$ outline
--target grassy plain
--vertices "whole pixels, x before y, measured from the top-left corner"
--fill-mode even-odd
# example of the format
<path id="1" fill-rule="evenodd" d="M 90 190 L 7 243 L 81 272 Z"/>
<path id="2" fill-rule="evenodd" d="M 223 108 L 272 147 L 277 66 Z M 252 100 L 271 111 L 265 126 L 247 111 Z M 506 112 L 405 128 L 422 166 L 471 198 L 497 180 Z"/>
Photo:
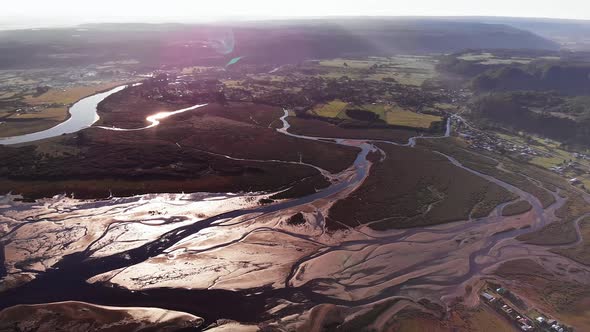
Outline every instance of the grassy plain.
<path id="1" fill-rule="evenodd" d="M 441 116 L 437 116 L 426 114 L 422 114 L 414 112 L 403 110 L 394 110 L 386 112 L 385 117 L 388 124 L 408 127 L 421 128 L 429 129 L 433 122 L 437 122 L 442 120 Z"/>
<path id="2" fill-rule="evenodd" d="M 348 105 L 347 103 L 340 100 L 335 100 L 324 104 L 318 105 L 312 109 L 312 112 L 317 115 L 323 117 L 332 118 L 345 117 L 345 115 L 341 115 Z"/>
<path id="3" fill-rule="evenodd" d="M 127 81 L 114 81 L 116 82 L 101 83 L 101 84 L 85 86 L 80 86 L 63 89 L 51 89 L 45 93 L 38 96 L 29 95 L 24 100 L 27 104 L 32 105 L 55 104 L 60 104 L 69 105 L 74 103 L 82 98 L 113 87 L 127 83 Z"/>
<path id="4" fill-rule="evenodd" d="M 125 83 L 125 81 L 112 82 L 86 86 L 81 86 L 64 89 L 51 89 L 45 93 L 38 96 L 28 95 L 24 97 L 22 101 L 36 109 L 34 111 L 22 112 L 15 112 L 15 110 L 8 110 L 4 113 L 4 118 L 1 122 L 0 127 L 0 137 L 7 137 L 20 135 L 48 129 L 66 120 L 68 116 L 68 109 L 72 104 L 81 99 L 96 93 Z"/>
<path id="5" fill-rule="evenodd" d="M 373 57 L 358 59 L 335 59 L 319 61 L 317 66 L 329 69 L 321 75 L 325 77 L 336 77 L 347 76 L 353 78 L 360 78 L 374 80 L 381 80 L 385 78 L 391 78 L 403 85 L 416 86 L 420 86 L 427 80 L 436 76 L 436 69 L 435 71 L 436 60 L 430 57 L 425 56 L 403 55 L 389 57 Z"/>
<path id="6" fill-rule="evenodd" d="M 476 62 L 480 64 L 488 65 L 509 64 L 515 63 L 518 64 L 529 64 L 534 58 L 520 57 L 499 57 L 491 53 L 487 52 L 483 52 L 481 53 L 466 53 L 458 57 L 458 59 Z"/>
<path id="7" fill-rule="evenodd" d="M 413 112 L 405 109 L 397 105 L 377 104 L 369 104 L 358 106 L 353 106 L 339 100 L 335 100 L 325 104 L 318 105 L 312 109 L 312 113 L 318 116 L 327 118 L 350 119 L 346 112 L 349 109 L 358 109 L 371 112 L 375 114 L 386 123 L 391 125 L 422 129 L 426 129 L 430 128 L 432 123 L 441 121 L 442 117 L 433 115 Z"/>

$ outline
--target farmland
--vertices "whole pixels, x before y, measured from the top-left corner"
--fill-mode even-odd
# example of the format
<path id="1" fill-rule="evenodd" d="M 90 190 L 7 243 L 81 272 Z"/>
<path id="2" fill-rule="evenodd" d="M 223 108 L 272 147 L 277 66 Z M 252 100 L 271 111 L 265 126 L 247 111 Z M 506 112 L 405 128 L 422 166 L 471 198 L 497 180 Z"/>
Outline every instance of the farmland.
<path id="1" fill-rule="evenodd" d="M 466 88 L 445 86 L 437 71 L 438 56 L 342 56 L 280 65 L 248 62 L 248 58 L 224 67 L 209 65 L 161 66 L 145 75 L 142 83 L 111 95 L 97 105 L 98 124 L 77 132 L 17 146 L 0 146 L 0 191 L 23 195 L 1 201 L 0 229 L 7 238 L 1 244 L 7 273 L 0 305 L 8 308 L 25 299 L 31 303 L 70 300 L 117 305 L 173 309 L 204 317 L 205 323 L 236 327 L 235 319 L 261 328 L 361 330 L 398 330 L 469 331 L 510 330 L 510 324 L 476 299 L 483 280 L 501 280 L 543 310 L 583 328 L 587 273 L 588 199 L 581 187 L 566 181 L 574 165 L 561 175 L 550 169 L 574 158 L 584 168 L 587 162 L 574 147 L 509 128 L 479 126 L 466 115 L 472 93 Z M 81 82 L 37 93 L 33 87 L 22 95 L 8 90 L 2 96 L 47 112 L 24 112 L 19 118 L 63 120 L 58 110 L 102 85 Z M 488 66 L 501 65 L 505 59 L 473 52 L 462 59 Z M 25 76 L 21 83 L 35 85 Z M 44 314 L 31 309 L 31 316 Z M 154 116 L 161 121 L 152 126 Z"/>
<path id="2" fill-rule="evenodd" d="M 320 61 L 317 64 L 321 67 L 326 67 L 331 69 L 322 75 L 330 77 L 337 75 L 348 75 L 352 77 L 356 77 L 373 80 L 381 80 L 385 78 L 393 79 L 403 85 L 416 86 L 420 86 L 426 81 L 436 76 L 435 65 L 435 60 L 429 57 L 414 56 L 408 55 L 399 55 L 392 57 L 370 57 L 366 59 L 336 59 Z"/>
<path id="3" fill-rule="evenodd" d="M 318 105 L 312 109 L 313 113 L 321 117 L 336 118 L 346 116 L 342 112 L 344 111 L 348 104 L 339 100 L 335 100 L 325 104 Z"/>
<path id="4" fill-rule="evenodd" d="M 385 116 L 387 124 L 393 125 L 416 128 L 430 128 L 433 122 L 438 122 L 442 120 L 440 116 L 437 116 L 425 114 L 421 114 L 409 111 L 403 110 L 393 110 L 389 111 L 385 111 Z"/>
<path id="5" fill-rule="evenodd" d="M 0 191 L 20 193 L 32 199 L 62 193 L 75 193 L 77 197 L 107 197 L 111 194 L 127 196 L 142 193 L 158 192 L 209 191 L 218 192 L 239 190 L 244 191 L 276 190 L 293 186 L 301 179 L 314 177 L 315 181 L 297 187 L 300 195 L 315 187 L 327 186 L 317 171 L 312 168 L 293 164 L 256 162 L 255 160 L 277 160 L 309 162 L 336 173 L 351 165 L 357 150 L 344 148 L 334 149 L 329 143 L 315 142 L 300 145 L 296 139 L 280 135 L 267 126 L 277 119 L 281 111 L 272 107 L 256 107 L 250 104 L 235 104 L 230 107 L 212 104 L 203 109 L 198 115 L 186 115 L 173 118 L 155 132 L 112 132 L 90 128 L 80 134 L 61 139 L 62 147 L 58 142 L 40 144 L 38 149 L 1 147 L 5 158 L 0 162 L 4 169 L 0 183 Z M 167 105 L 151 103 L 130 91 L 128 95 L 116 98 L 102 106 L 101 116 L 106 123 L 132 127 L 142 127 L 145 116 L 156 108 L 161 111 Z M 136 108 L 126 110 L 133 113 L 134 117 L 112 110 L 120 110 L 119 100 L 125 100 Z M 146 140 L 151 142 L 149 147 L 134 143 Z M 224 155 L 253 161 L 228 160 Z M 22 163 L 30 164 L 31 168 L 21 168 Z M 237 130 L 223 130 L 232 127 Z"/>
<path id="6" fill-rule="evenodd" d="M 422 129 L 429 129 L 433 122 L 439 122 L 443 119 L 440 116 L 418 113 L 404 109 L 397 105 L 390 105 L 370 104 L 358 106 L 350 105 L 339 100 L 335 100 L 326 104 L 318 105 L 311 110 L 312 113 L 320 117 L 344 119 L 352 119 L 346 110 L 363 110 L 374 114 L 386 123 L 393 126 L 397 126 Z"/>
<path id="7" fill-rule="evenodd" d="M 37 71 L 33 70 L 7 71 L 0 71 L 0 137 L 7 137 L 40 131 L 53 127 L 68 118 L 68 108 L 78 100 L 101 91 L 136 80 L 130 73 L 122 72 L 117 75 L 106 75 L 102 78 L 95 75 L 79 74 L 78 69 L 47 69 Z M 117 63 L 101 66 L 103 71 L 114 72 L 113 68 L 119 68 Z M 46 75 L 54 79 L 49 80 Z"/>
<path id="8" fill-rule="evenodd" d="M 514 63 L 523 64 L 527 64 L 531 62 L 533 58 L 513 56 L 515 57 L 503 57 L 487 52 L 483 52 L 479 53 L 466 53 L 457 58 L 463 60 L 476 62 L 484 65 L 486 65 L 510 64 Z"/>
<path id="9" fill-rule="evenodd" d="M 290 131 L 294 133 L 299 134 L 320 137 L 347 138 L 364 138 L 378 140 L 388 140 L 400 143 L 406 143 L 410 137 L 416 136 L 419 132 L 406 128 L 397 128 L 391 129 L 387 128 L 347 128 L 334 124 L 316 119 L 312 119 L 297 117 L 288 117 L 291 126 Z"/>

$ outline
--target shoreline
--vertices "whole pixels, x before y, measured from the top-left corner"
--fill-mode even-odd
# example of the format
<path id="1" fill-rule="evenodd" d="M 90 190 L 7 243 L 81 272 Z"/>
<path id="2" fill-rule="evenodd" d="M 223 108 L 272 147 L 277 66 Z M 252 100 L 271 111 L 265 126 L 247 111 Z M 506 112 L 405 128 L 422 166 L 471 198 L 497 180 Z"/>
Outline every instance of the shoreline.
<path id="1" fill-rule="evenodd" d="M 65 105 L 66 109 L 66 115 L 63 120 L 48 127 L 43 129 L 30 132 L 22 133 L 18 135 L 4 136 L 0 133 L 0 145 L 3 145 L 2 140 L 10 138 L 33 134 L 44 131 L 49 130 L 57 126 L 61 125 L 71 119 L 72 115 L 71 113 L 71 109 L 74 105 L 78 103 L 84 99 L 103 93 L 107 92 L 110 90 L 118 88 L 122 86 L 127 86 L 131 84 L 135 84 L 141 81 L 132 81 L 122 84 L 118 84 L 111 87 L 95 91 L 94 93 L 84 96 L 76 100 L 75 102 Z M 14 144 L 6 144 L 9 145 L 14 145 L 25 144 L 23 143 L 18 143 Z M 45 122 L 51 122 L 50 120 Z M 98 114 L 98 109 L 96 113 Z M 28 141 L 24 143 L 29 143 Z"/>

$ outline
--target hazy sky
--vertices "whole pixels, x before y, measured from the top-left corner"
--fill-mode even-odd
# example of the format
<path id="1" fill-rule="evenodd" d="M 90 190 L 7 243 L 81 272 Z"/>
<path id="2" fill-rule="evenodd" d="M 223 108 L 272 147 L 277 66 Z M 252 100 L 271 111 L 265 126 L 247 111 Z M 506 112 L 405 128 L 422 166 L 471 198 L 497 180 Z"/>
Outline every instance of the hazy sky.
<path id="1" fill-rule="evenodd" d="M 262 17 L 324 16 L 337 15 L 355 16 L 359 15 L 400 16 L 410 15 L 415 16 L 461 16 L 466 15 L 540 17 L 586 19 L 590 19 L 590 0 L 402 0 L 230 0 L 85 0 L 81 1 L 65 0 L 4 0 L 0 14 L 0 24 L 8 24 L 33 18 L 39 23 L 47 22 L 54 23 L 64 20 L 72 22 L 99 21 L 127 21 L 131 20 L 162 21 L 195 21 L 203 18 Z"/>

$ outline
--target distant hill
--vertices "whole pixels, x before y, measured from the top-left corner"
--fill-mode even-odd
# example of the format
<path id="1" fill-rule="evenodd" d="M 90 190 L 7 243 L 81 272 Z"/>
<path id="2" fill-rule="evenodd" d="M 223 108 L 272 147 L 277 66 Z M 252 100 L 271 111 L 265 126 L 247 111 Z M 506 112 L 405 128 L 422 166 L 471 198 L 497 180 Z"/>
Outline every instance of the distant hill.
<path id="1" fill-rule="evenodd" d="M 529 31 L 543 37 L 559 43 L 562 48 L 578 51 L 590 51 L 590 20 L 547 19 L 517 18 L 504 18 L 500 17 L 496 18 L 482 17 L 473 19 L 481 22 L 503 24 L 509 25 L 519 29 Z"/>
<path id="2" fill-rule="evenodd" d="M 475 77 L 472 82 L 472 87 L 477 91 L 556 91 L 570 95 L 590 93 L 590 63 L 583 64 L 567 63 L 554 63 L 556 64 L 537 65 L 539 66 L 531 65 L 525 68 L 514 66 L 508 66 L 497 69 L 489 70 Z"/>
<path id="3" fill-rule="evenodd" d="M 476 22 L 459 22 L 436 19 L 402 18 L 377 18 L 371 19 L 344 18 L 285 21 L 268 21 L 246 22 L 222 25 L 144 24 L 94 24 L 71 28 L 0 31 L 0 69 L 15 68 L 85 65 L 115 60 L 135 59 L 146 65 L 190 65 L 223 64 L 231 57 L 246 56 L 248 61 L 255 61 L 263 63 L 286 63 L 305 59 L 363 55 L 390 55 L 396 53 L 422 54 L 427 53 L 449 53 L 469 48 L 555 50 L 559 48 L 558 44 L 535 34 L 503 24 L 491 24 Z"/>
<path id="4" fill-rule="evenodd" d="M 538 134 L 547 137 L 558 140 L 567 144 L 590 146 L 590 118 L 587 114 L 575 120 L 567 117 L 555 116 L 549 112 L 543 111 L 534 111 L 546 105 L 542 102 L 552 96 L 531 92 L 502 92 L 491 94 L 482 95 L 476 98 L 471 106 L 472 116 L 479 121 L 486 120 L 515 130 Z M 557 100 L 555 106 L 560 107 L 561 101 Z"/>

